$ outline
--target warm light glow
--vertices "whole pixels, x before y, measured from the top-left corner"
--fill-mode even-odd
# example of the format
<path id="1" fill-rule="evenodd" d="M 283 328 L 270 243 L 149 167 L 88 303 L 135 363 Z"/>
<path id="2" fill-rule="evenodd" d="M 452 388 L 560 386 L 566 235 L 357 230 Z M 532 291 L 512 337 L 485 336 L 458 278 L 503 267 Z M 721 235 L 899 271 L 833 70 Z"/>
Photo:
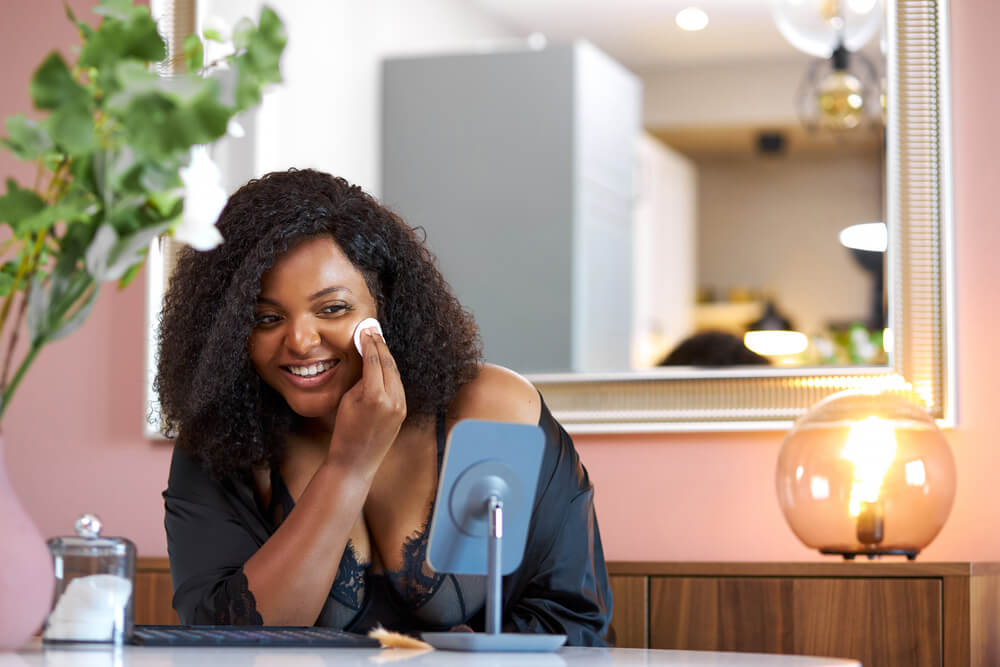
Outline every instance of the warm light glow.
<path id="1" fill-rule="evenodd" d="M 855 464 L 855 473 L 849 501 L 849 511 L 852 516 L 858 516 L 863 502 L 872 503 L 878 501 L 883 479 L 895 457 L 897 449 L 894 429 L 891 423 L 878 417 L 869 417 L 851 425 L 841 456 Z"/>
<path id="2" fill-rule="evenodd" d="M 696 7 L 688 7 L 678 12 L 675 18 L 676 24 L 682 29 L 686 31 L 698 31 L 704 29 L 708 24 L 708 16 L 704 11 Z"/>
<path id="3" fill-rule="evenodd" d="M 883 331 L 883 348 L 885 352 L 890 353 L 892 352 L 893 345 L 892 328 L 885 328 Z"/>
<path id="4" fill-rule="evenodd" d="M 744 343 L 746 347 L 758 354 L 766 356 L 779 356 L 797 354 L 805 350 L 808 345 L 808 338 L 805 334 L 795 331 L 767 330 L 747 332 L 744 336 Z"/>
<path id="5" fill-rule="evenodd" d="M 796 467 L 795 474 L 796 481 L 800 481 L 802 478 L 804 473 L 804 469 L 802 465 Z"/>
<path id="6" fill-rule="evenodd" d="M 904 467 L 906 483 L 913 486 L 923 486 L 926 482 L 926 470 L 922 460 L 914 460 L 906 463 Z"/>
<path id="7" fill-rule="evenodd" d="M 885 252 L 887 247 L 887 229 L 884 222 L 872 222 L 852 225 L 842 230 L 839 235 L 840 243 L 849 248 L 879 252 Z"/>
<path id="8" fill-rule="evenodd" d="M 821 500 L 829 498 L 829 481 L 823 477 L 812 477 L 810 486 L 812 498 L 816 500 Z"/>

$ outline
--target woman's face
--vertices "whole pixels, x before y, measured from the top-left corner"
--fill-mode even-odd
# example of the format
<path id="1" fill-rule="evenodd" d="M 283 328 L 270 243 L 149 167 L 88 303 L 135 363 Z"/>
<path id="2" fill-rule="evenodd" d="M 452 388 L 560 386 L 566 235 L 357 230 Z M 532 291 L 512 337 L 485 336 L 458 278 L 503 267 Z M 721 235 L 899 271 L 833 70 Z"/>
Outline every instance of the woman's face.
<path id="1" fill-rule="evenodd" d="M 355 267 L 330 237 L 320 237 L 303 241 L 277 259 L 272 269 L 263 275 L 256 310 L 256 323 L 249 340 L 250 357 L 260 377 L 283 396 L 291 408 L 302 417 L 320 419 L 331 428 L 341 396 L 362 377 L 362 360 L 353 343 L 355 325 L 365 318 L 377 316 L 375 302 L 360 271 Z"/>

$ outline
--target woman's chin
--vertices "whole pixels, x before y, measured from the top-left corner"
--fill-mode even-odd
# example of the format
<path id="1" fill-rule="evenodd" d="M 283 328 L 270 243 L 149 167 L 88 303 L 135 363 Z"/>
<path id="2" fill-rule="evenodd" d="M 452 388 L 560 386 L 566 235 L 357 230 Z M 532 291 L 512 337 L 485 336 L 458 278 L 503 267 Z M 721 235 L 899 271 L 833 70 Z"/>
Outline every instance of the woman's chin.
<path id="1" fill-rule="evenodd" d="M 320 420 L 328 423 L 332 426 L 339 404 L 339 399 L 335 401 L 298 401 L 294 403 L 290 403 L 289 406 L 300 418 L 311 420 Z"/>

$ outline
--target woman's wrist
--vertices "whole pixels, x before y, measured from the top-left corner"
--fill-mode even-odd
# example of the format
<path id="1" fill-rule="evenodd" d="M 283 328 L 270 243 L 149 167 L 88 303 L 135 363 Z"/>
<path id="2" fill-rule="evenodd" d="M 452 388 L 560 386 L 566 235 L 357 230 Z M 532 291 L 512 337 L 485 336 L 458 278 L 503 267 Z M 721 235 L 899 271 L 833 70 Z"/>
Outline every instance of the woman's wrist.
<path id="1" fill-rule="evenodd" d="M 349 446 L 335 446 L 331 442 L 331 447 L 324 462 L 317 473 L 324 471 L 324 475 L 334 477 L 341 480 L 348 479 L 354 479 L 364 486 L 366 492 L 373 482 L 378 468 L 377 463 L 358 456 L 357 449 Z"/>

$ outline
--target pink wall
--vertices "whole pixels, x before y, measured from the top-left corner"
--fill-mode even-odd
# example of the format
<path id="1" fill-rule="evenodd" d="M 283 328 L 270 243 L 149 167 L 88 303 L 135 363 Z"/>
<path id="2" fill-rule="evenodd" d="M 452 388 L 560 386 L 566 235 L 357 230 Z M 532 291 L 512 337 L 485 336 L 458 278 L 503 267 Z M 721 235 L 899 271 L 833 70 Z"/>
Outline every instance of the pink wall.
<path id="1" fill-rule="evenodd" d="M 143 556 L 165 555 L 160 495 L 168 469 L 169 447 L 148 442 L 141 437 L 143 291 L 137 286 L 124 293 L 105 292 L 85 328 L 45 351 L 16 397 L 4 425 L 7 464 L 17 490 L 45 535 L 67 534 L 77 513 L 93 510 L 102 516 L 110 532 L 132 537 Z M 1000 276 L 994 253 L 1000 250 L 992 191 L 1000 180 L 995 154 L 1000 142 L 998 93 L 994 68 L 998 58 L 994 30 L 1000 23 L 1000 7 L 992 0 L 952 0 L 958 318 L 959 427 L 949 434 L 958 466 L 958 493 L 950 521 L 924 555 L 929 560 L 1000 559 L 1000 494 L 995 471 L 1000 471 L 1000 447 L 990 421 L 998 410 L 995 383 L 1000 374 L 994 341 L 1000 322 L 995 305 Z M 783 433 L 606 436 L 578 436 L 576 440 L 598 489 L 599 512 L 607 556 L 612 559 L 797 560 L 818 557 L 799 544 L 783 522 L 773 491 L 773 470 Z M 64 29 L 60 1 L 44 0 L 34 3 L 7 3 L 0 26 L 0 52 L 7 67 L 0 72 L 0 117 L 26 108 L 29 69 L 41 60 L 47 45 L 59 39 L 72 44 L 72 30 Z M 0 174 L 30 175 L 1 156 Z M 46 39 L 36 26 L 50 26 Z M 72 2 L 79 12 L 89 3 Z"/>

